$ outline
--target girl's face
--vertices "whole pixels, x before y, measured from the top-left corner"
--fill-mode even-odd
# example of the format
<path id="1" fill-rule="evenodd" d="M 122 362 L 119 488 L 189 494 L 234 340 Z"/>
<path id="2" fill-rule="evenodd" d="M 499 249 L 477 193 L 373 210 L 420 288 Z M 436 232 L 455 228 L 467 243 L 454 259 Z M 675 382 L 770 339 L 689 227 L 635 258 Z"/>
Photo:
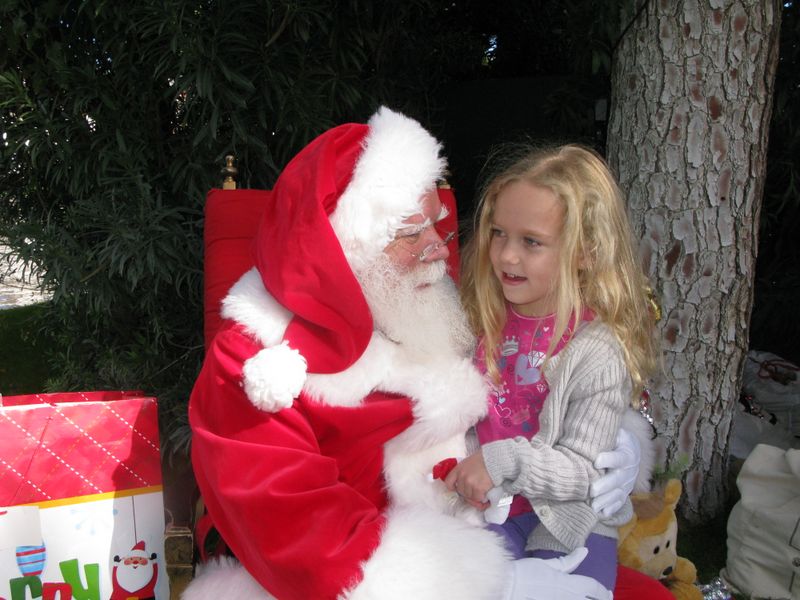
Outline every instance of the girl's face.
<path id="1" fill-rule="evenodd" d="M 505 298 L 518 313 L 527 316 L 544 316 L 554 313 L 556 306 L 556 290 L 561 249 L 561 233 L 564 215 L 563 206 L 553 192 L 546 188 L 535 186 L 523 181 L 517 181 L 506 185 L 496 198 L 493 218 L 489 254 L 494 273 L 501 284 Z"/>

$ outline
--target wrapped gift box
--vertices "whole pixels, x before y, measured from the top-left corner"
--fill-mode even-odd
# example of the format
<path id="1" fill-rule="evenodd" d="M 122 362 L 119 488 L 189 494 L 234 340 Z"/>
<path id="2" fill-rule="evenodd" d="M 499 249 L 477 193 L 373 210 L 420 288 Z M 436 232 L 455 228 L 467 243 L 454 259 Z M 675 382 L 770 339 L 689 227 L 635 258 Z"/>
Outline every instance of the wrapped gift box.
<path id="1" fill-rule="evenodd" d="M 23 600 L 27 598 L 101 600 L 153 599 L 166 600 L 170 597 L 164 550 L 164 518 L 156 399 L 136 392 L 92 392 L 1 397 L 0 402 L 0 598 Z"/>

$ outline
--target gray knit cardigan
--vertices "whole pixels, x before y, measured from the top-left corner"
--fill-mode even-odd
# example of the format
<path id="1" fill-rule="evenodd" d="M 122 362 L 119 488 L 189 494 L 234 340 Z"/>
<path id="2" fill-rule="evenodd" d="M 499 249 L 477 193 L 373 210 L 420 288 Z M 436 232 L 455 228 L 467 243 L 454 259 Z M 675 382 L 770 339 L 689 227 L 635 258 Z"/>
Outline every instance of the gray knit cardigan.
<path id="1" fill-rule="evenodd" d="M 624 412 L 630 407 L 632 384 L 618 341 L 608 326 L 596 320 L 581 327 L 566 347 L 548 361 L 544 371 L 550 390 L 539 417 L 540 430 L 530 441 L 522 437 L 491 442 L 481 447 L 487 469 L 494 485 L 502 485 L 507 492 L 522 495 L 529 500 L 541 522 L 529 537 L 526 550 L 545 549 L 567 552 L 583 545 L 590 532 L 616 538 L 618 526 L 629 521 L 633 514 L 630 500 L 611 518 L 601 520 L 588 504 L 589 484 L 601 474 L 592 465 L 598 453 L 613 449 Z"/>

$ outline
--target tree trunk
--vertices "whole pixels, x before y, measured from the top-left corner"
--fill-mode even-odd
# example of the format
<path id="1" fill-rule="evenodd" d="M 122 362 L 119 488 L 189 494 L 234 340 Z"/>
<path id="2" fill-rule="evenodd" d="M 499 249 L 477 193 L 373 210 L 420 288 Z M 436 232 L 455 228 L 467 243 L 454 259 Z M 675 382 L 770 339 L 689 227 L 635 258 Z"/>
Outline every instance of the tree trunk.
<path id="1" fill-rule="evenodd" d="M 732 417 L 740 390 L 742 369 L 747 350 L 760 209 L 765 173 L 768 130 L 778 47 L 781 7 L 780 0 L 649 0 L 625 35 L 614 56 L 608 143 L 608 159 L 627 195 L 634 229 L 641 242 L 641 259 L 658 295 L 664 313 L 659 325 L 663 354 L 663 374 L 656 378 L 651 391 L 653 414 L 659 434 L 657 442 L 660 464 L 668 470 L 684 471 L 683 515 L 692 522 L 707 520 L 724 508 L 727 495 L 728 444 Z"/>

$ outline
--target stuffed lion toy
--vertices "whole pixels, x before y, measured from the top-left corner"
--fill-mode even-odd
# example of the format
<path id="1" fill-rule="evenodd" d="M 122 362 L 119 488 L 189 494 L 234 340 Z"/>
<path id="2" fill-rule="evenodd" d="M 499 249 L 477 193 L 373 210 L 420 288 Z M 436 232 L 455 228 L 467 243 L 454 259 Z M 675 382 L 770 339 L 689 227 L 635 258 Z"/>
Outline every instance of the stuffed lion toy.
<path id="1" fill-rule="evenodd" d="M 620 564 L 634 569 L 660 580 L 672 593 L 677 600 L 703 600 L 703 595 L 699 588 L 694 585 L 697 575 L 695 565 L 687 559 L 677 556 L 676 546 L 677 528 L 677 519 L 675 511 L 682 489 L 681 482 L 676 479 L 669 479 L 662 493 L 656 492 L 644 493 L 631 496 L 634 508 L 633 520 L 619 528 L 618 556 Z"/>

